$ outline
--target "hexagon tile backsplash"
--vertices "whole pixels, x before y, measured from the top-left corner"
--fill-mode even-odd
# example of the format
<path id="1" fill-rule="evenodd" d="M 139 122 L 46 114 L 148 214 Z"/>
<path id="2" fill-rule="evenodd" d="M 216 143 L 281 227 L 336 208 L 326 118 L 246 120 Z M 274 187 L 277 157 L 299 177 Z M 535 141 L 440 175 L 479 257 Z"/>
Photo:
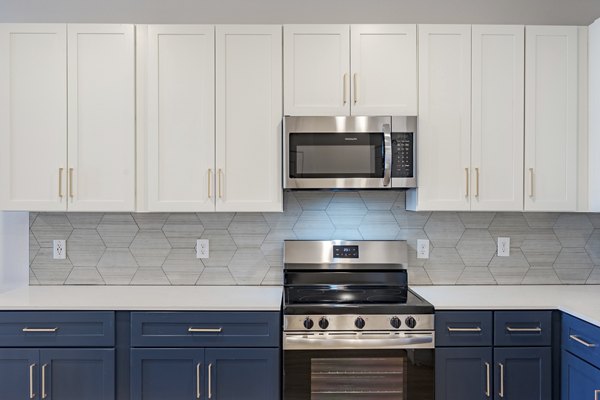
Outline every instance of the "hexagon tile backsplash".
<path id="1" fill-rule="evenodd" d="M 410 244 L 409 279 L 411 284 L 571 284 L 600 283 L 600 214 L 549 213 L 415 212 L 405 211 L 405 193 L 390 191 L 318 192 L 285 192 L 284 213 L 30 213 L 30 282 L 34 285 L 92 284 L 103 285 L 270 285 L 282 283 L 283 239 L 404 239 Z M 197 238 L 210 239 L 210 259 L 196 260 L 194 247 Z M 67 239 L 67 260 L 53 260 L 51 245 L 54 239 Z M 416 259 L 416 240 L 421 238 L 431 240 L 431 254 L 428 260 Z M 495 242 L 499 236 L 511 238 L 510 257 L 497 257 Z"/>

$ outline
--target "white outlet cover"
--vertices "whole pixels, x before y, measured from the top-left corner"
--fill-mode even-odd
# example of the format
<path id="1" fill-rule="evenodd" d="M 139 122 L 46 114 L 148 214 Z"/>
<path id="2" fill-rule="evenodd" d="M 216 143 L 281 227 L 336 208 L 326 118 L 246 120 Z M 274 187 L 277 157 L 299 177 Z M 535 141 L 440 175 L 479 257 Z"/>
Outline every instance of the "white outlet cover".
<path id="1" fill-rule="evenodd" d="M 207 239 L 199 239 L 197 240 L 196 249 L 196 257 L 200 259 L 205 259 L 209 258 L 209 240 Z"/>
<path id="2" fill-rule="evenodd" d="M 500 257 L 506 257 L 510 256 L 510 238 L 508 237 L 498 237 L 498 241 L 497 254 Z"/>
<path id="3" fill-rule="evenodd" d="M 53 240 L 53 259 L 66 259 L 66 241 L 64 240 Z"/>
<path id="4" fill-rule="evenodd" d="M 430 244 L 429 240 L 425 239 L 418 239 L 417 242 L 417 258 L 420 259 L 429 259 L 430 245 Z"/>

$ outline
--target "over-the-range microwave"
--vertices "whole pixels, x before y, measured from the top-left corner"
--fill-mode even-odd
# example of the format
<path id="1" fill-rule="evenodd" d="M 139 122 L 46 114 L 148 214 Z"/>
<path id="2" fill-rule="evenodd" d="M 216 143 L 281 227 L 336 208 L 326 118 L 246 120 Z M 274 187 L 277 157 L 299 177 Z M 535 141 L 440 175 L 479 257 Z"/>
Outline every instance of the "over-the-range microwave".
<path id="1" fill-rule="evenodd" d="M 286 116 L 284 120 L 284 155 L 284 189 L 378 189 L 413 188 L 417 186 L 416 167 L 416 139 L 417 117 L 365 116 L 339 117 L 335 116 Z"/>

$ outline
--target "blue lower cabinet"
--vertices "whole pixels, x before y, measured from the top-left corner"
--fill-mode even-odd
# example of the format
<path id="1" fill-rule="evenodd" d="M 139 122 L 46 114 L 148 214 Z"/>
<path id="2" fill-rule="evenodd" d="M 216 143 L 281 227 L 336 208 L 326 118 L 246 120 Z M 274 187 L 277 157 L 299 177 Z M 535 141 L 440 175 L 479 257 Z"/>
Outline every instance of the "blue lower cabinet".
<path id="1" fill-rule="evenodd" d="M 223 348 L 206 349 L 205 361 L 208 366 L 207 388 L 208 398 L 215 400 L 275 400 L 280 398 L 279 350 L 272 348 L 257 349 Z"/>
<path id="2" fill-rule="evenodd" d="M 494 376 L 495 386 L 494 384 L 495 393 L 494 398 L 498 400 L 546 400 L 552 398 L 552 361 L 551 347 L 518 347 L 516 348 L 494 348 L 494 356 L 495 372 Z"/>
<path id="3" fill-rule="evenodd" d="M 492 388 L 491 376 L 492 360 L 492 347 L 456 347 L 454 348 L 440 348 L 436 349 L 435 371 L 436 377 L 435 383 L 436 400 L 480 400 L 485 398 L 489 398 Z"/>
<path id="4" fill-rule="evenodd" d="M 131 400 L 176 400 L 205 398 L 205 391 L 204 378 L 206 368 L 204 364 L 204 349 L 131 349 Z"/>
<path id="5" fill-rule="evenodd" d="M 0 399 L 24 399 L 37 398 L 39 384 L 38 380 L 39 370 L 39 351 L 28 349 L 0 349 Z"/>
<path id="6" fill-rule="evenodd" d="M 39 349 L 40 359 L 40 398 L 47 400 L 108 400 L 115 399 L 115 356 L 114 349 Z"/>
<path id="7" fill-rule="evenodd" d="M 562 351 L 562 379 L 561 400 L 583 400 L 587 399 L 592 400 L 600 399 L 600 369 L 586 362 L 566 351 Z"/>

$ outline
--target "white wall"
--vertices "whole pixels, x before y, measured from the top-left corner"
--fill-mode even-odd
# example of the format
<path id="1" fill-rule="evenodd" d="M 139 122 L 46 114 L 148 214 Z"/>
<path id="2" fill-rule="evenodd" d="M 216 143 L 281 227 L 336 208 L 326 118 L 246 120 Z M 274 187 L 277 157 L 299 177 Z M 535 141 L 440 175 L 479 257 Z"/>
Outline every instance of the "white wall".
<path id="1" fill-rule="evenodd" d="M 25 212 L 0 212 L 0 287 L 11 287 L 28 285 L 29 279 L 29 213 Z"/>
<path id="2" fill-rule="evenodd" d="M 600 19 L 599 19 L 589 27 L 589 165 L 589 195 L 590 199 L 589 206 L 590 211 L 600 212 Z"/>
<path id="3" fill-rule="evenodd" d="M 588 25 L 600 16 L 600 0 L 594 0 L 0 0 L 0 22 L 117 22 L 140 23 L 400 23 L 404 22 L 419 23 L 494 23 Z"/>

